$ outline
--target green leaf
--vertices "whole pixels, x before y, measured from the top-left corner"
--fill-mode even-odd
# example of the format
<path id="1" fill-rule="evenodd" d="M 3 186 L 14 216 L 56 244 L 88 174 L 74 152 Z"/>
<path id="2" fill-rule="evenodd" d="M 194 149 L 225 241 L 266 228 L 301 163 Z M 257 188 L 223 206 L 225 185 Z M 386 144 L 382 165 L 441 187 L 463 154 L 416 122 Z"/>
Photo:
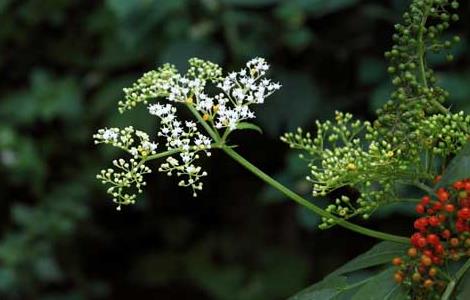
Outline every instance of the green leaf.
<path id="1" fill-rule="evenodd" d="M 470 272 L 467 271 L 466 273 L 460 282 L 457 287 L 456 296 L 456 300 L 465 300 L 470 299 Z"/>
<path id="2" fill-rule="evenodd" d="M 371 278 L 367 283 L 360 287 L 358 291 L 350 300 L 375 300 L 379 299 L 384 300 L 397 299 L 395 293 L 400 290 L 400 286 L 393 281 L 393 273 L 395 272 L 395 268 L 391 267 L 384 271 L 378 275 Z"/>
<path id="3" fill-rule="evenodd" d="M 237 125 L 237 129 L 242 130 L 253 130 L 259 132 L 261 134 L 263 133 L 262 129 L 258 126 L 254 124 L 247 122 L 241 122 Z"/>
<path id="4" fill-rule="evenodd" d="M 302 291 L 288 300 L 308 300 L 351 299 L 359 300 L 378 299 L 398 300 L 403 295 L 403 291 L 392 280 L 394 268 L 389 268 L 376 275 L 376 272 L 364 272 L 364 269 L 390 263 L 393 258 L 403 254 L 408 245 L 406 245 L 390 242 L 381 242 L 368 251 L 347 263 L 326 277 L 325 279 Z"/>
<path id="5" fill-rule="evenodd" d="M 404 251 L 409 247 L 407 245 L 385 241 L 374 246 L 373 248 L 357 257 L 336 270 L 328 276 L 336 276 L 345 274 L 359 270 L 383 264 L 389 263 L 394 257 L 403 255 Z"/>
<path id="6" fill-rule="evenodd" d="M 445 171 L 441 180 L 438 184 L 437 187 L 447 186 L 458 180 L 470 177 L 470 143 L 469 141 L 450 163 Z"/>
<path id="7" fill-rule="evenodd" d="M 290 298 L 288 300 L 322 300 L 333 299 L 341 293 L 343 289 L 348 287 L 347 277 L 341 276 L 333 276 L 327 278 L 316 284 L 306 289 Z"/>

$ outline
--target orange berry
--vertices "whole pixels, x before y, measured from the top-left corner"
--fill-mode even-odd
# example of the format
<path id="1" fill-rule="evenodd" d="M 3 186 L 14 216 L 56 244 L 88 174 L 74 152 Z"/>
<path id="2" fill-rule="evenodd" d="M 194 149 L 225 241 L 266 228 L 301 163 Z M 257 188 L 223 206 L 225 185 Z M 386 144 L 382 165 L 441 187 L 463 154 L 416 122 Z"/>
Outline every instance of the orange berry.
<path id="1" fill-rule="evenodd" d="M 429 276 L 433 277 L 437 275 L 438 271 L 436 268 L 430 268 L 429 273 L 428 271 Z"/>
<path id="2" fill-rule="evenodd" d="M 459 244 L 459 239 L 457 238 L 451 238 L 450 241 L 450 245 L 453 247 L 457 247 Z"/>
<path id="3" fill-rule="evenodd" d="M 430 266 L 432 264 L 432 260 L 429 256 L 423 255 L 421 258 L 421 263 L 425 266 Z"/>
<path id="4" fill-rule="evenodd" d="M 427 289 L 431 288 L 433 285 L 433 281 L 430 279 L 428 279 L 424 281 L 423 286 Z"/>
<path id="5" fill-rule="evenodd" d="M 400 266 L 403 262 L 401 258 L 400 257 L 396 257 L 392 260 L 392 264 L 396 266 Z"/>
<path id="6" fill-rule="evenodd" d="M 400 273 L 402 272 L 397 272 L 394 274 L 394 278 L 395 282 L 397 282 L 399 284 L 403 282 L 403 278 L 404 279 L 402 274 Z"/>
<path id="7" fill-rule="evenodd" d="M 417 249 L 413 247 L 411 248 L 409 248 L 407 253 L 409 257 L 416 257 L 417 255 Z"/>

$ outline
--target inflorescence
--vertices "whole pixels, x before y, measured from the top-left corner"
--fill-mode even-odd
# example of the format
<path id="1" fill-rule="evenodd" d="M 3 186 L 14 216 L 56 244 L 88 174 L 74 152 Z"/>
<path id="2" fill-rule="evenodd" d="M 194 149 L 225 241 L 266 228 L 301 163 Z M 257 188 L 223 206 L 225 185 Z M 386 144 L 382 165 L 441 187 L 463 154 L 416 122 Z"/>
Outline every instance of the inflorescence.
<path id="1" fill-rule="evenodd" d="M 103 183 L 111 185 L 108 191 L 120 210 L 121 205 L 134 204 L 137 193 L 142 193 L 142 187 L 147 184 L 142 177 L 152 171 L 144 163 L 159 158 L 165 158 L 158 170 L 170 176 L 175 175 L 181 178 L 178 186 L 191 187 L 194 196 L 204 187 L 200 179 L 208 175 L 197 162 L 202 153 L 209 157 L 212 149 L 222 147 L 230 133 L 238 128 L 241 122 L 256 118 L 252 106 L 256 104 L 263 104 L 265 100 L 282 86 L 265 77 L 270 65 L 262 58 L 256 58 L 249 61 L 243 69 L 224 76 L 221 67 L 214 63 L 193 57 L 189 62 L 189 69 L 185 75 L 181 75 L 173 65 L 167 64 L 155 70 L 146 73 L 129 88 L 124 88 L 125 100 L 118 103 L 121 114 L 139 104 L 146 104 L 150 115 L 157 117 L 160 125 L 154 142 L 147 133 L 135 129 L 131 126 L 123 129 L 115 128 L 100 129 L 94 136 L 95 144 L 109 144 L 123 150 L 129 154 L 129 159 L 121 158 L 113 162 L 114 168 L 102 170 L 96 177 Z M 185 120 L 181 118 L 178 105 L 185 107 L 192 113 L 196 120 Z M 219 92 L 214 95 L 206 94 L 206 88 L 211 83 Z M 201 131 L 201 124 L 205 131 Z"/>

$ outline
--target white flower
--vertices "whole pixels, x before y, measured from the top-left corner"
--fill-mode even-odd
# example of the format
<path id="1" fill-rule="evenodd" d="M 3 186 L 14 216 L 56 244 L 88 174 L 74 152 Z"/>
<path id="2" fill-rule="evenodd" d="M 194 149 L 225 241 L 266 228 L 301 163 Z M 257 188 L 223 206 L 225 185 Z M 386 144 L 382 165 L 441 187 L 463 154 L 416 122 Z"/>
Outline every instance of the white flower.
<path id="1" fill-rule="evenodd" d="M 118 132 L 114 129 L 105 129 L 102 134 L 103 141 L 104 140 L 108 142 L 113 142 L 117 141 L 118 137 Z"/>

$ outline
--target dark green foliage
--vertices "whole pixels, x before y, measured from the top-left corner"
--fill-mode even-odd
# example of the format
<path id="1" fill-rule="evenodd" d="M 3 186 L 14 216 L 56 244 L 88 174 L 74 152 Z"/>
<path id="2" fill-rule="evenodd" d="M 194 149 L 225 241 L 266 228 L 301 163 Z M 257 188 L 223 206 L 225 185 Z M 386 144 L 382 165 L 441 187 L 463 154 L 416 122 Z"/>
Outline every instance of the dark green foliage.
<path id="1" fill-rule="evenodd" d="M 273 63 L 274 76 L 286 86 L 284 98 L 272 99 L 259 114 L 265 136 L 253 132 L 246 146 L 251 156 L 301 193 L 306 193 L 300 161 L 289 159 L 284 170 L 279 159 L 285 152 L 277 142 L 277 133 L 307 124 L 315 118 L 331 118 L 333 107 L 358 113 L 365 118 L 386 100 L 387 79 L 381 53 L 392 44 L 388 33 L 409 1 L 347 1 L 343 0 L 175 1 L 134 1 L 0 0 L 0 177 L 1 231 L 0 254 L 0 299 L 48 299 L 52 300 L 107 299 L 284 299 L 307 284 L 320 279 L 333 268 L 367 248 L 367 239 L 351 243 L 349 233 L 332 231 L 336 238 L 313 231 L 315 221 L 278 199 L 266 205 L 268 196 L 258 194 L 259 186 L 241 170 L 224 160 L 216 160 L 207 192 L 196 201 L 165 178 L 151 177 L 153 184 L 139 205 L 117 214 L 95 182 L 94 175 L 103 163 L 115 156 L 107 148 L 97 155 L 90 136 L 104 124 L 120 125 L 130 123 L 150 132 L 154 124 L 146 123 L 139 108 L 122 118 L 114 107 L 123 97 L 121 89 L 158 64 L 168 61 L 183 69 L 188 57 L 198 56 L 235 67 L 248 58 L 261 54 Z M 455 91 L 450 97 L 455 109 L 469 110 L 468 65 L 468 21 L 466 17 L 455 29 L 463 38 L 454 56 L 455 67 L 449 73 L 438 60 L 437 78 L 445 88 Z M 399 220 L 388 224 L 392 229 L 401 224 Z M 468 15 L 469 7 L 461 7 L 462 15 Z"/>

